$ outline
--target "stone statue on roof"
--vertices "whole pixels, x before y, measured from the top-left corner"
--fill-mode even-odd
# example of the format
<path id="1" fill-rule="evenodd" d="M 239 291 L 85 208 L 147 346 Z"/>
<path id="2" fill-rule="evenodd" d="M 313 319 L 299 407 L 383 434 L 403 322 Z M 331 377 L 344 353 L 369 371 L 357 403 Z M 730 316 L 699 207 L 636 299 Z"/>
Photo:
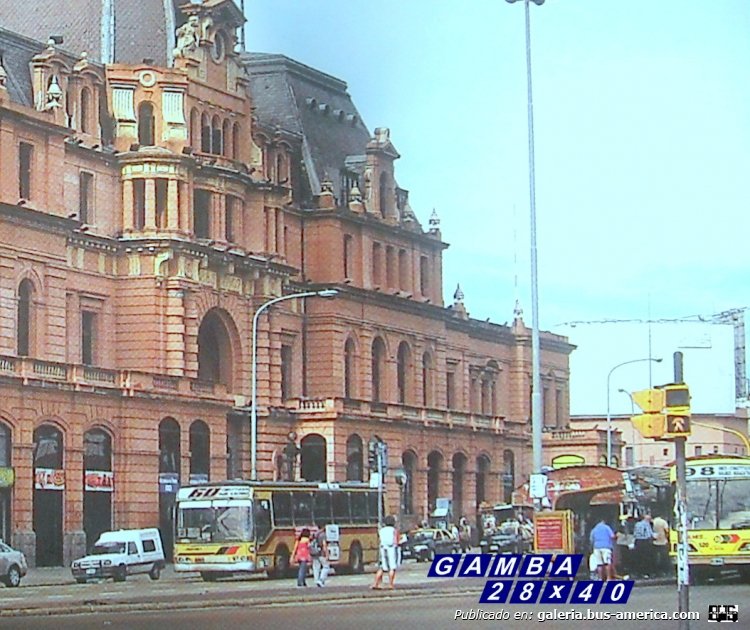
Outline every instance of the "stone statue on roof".
<path id="1" fill-rule="evenodd" d="M 181 26 L 176 30 L 177 42 L 173 54 L 174 58 L 190 56 L 190 54 L 198 49 L 201 33 L 201 27 L 198 15 L 191 15 L 186 23 Z"/>

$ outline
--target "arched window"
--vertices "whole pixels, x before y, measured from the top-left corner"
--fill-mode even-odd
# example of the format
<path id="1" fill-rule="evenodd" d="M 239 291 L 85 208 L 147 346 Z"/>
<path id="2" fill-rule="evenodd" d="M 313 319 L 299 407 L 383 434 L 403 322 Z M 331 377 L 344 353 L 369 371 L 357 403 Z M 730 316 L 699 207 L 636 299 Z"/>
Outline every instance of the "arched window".
<path id="1" fill-rule="evenodd" d="M 36 534 L 36 566 L 59 566 L 63 559 L 63 501 L 65 483 L 63 461 L 63 436 L 60 430 L 49 424 L 44 424 L 35 429 L 33 436 L 34 448 L 33 453 L 34 481 L 32 527 Z"/>
<path id="2" fill-rule="evenodd" d="M 90 119 L 91 115 L 91 95 L 90 91 L 87 87 L 83 87 L 80 96 L 80 130 L 85 133 L 89 133 L 91 129 L 91 123 Z"/>
<path id="3" fill-rule="evenodd" d="M 89 429 L 84 434 L 84 477 L 83 522 L 87 548 L 89 552 L 101 533 L 112 529 L 112 498 L 114 486 L 114 478 L 112 472 L 112 439 L 109 433 L 99 428 Z"/>
<path id="4" fill-rule="evenodd" d="M 0 467 L 11 467 L 11 448 L 12 444 L 11 437 L 11 430 L 7 425 L 0 421 Z"/>
<path id="5" fill-rule="evenodd" d="M 200 150 L 204 153 L 210 153 L 212 140 L 211 125 L 208 115 L 204 113 L 201 117 L 201 145 Z"/>
<path id="6" fill-rule="evenodd" d="M 189 130 L 190 132 L 189 145 L 195 149 L 200 145 L 201 136 L 200 119 L 199 115 L 196 109 L 192 107 L 190 114 L 190 126 Z"/>
<path id="7" fill-rule="evenodd" d="M 43 424 L 34 431 L 34 468 L 59 469 L 63 469 L 63 446 L 62 433 L 55 427 L 48 424 Z"/>
<path id="8" fill-rule="evenodd" d="M 112 471 L 112 440 L 109 434 L 102 429 L 95 428 L 85 432 L 84 437 L 84 469 L 88 471 Z"/>
<path id="9" fill-rule="evenodd" d="M 381 173 L 379 180 L 379 210 L 382 217 L 385 218 L 387 215 L 387 207 L 388 209 L 387 201 L 388 181 L 388 177 L 386 173 Z"/>
<path id="10" fill-rule="evenodd" d="M 18 293 L 17 334 L 17 352 L 18 356 L 29 356 L 31 353 L 31 347 L 33 316 L 33 285 L 30 280 L 25 279 L 19 284 Z"/>
<path id="11" fill-rule="evenodd" d="M 222 137 L 224 145 L 222 148 L 223 149 L 222 154 L 227 157 L 232 157 L 233 148 L 232 145 L 233 139 L 233 135 L 231 132 L 231 122 L 227 119 L 223 121 L 222 132 Z"/>
<path id="12" fill-rule="evenodd" d="M 433 372 L 432 357 L 429 352 L 424 352 L 422 360 L 422 404 L 426 407 L 432 406 L 433 402 Z"/>
<path id="13" fill-rule="evenodd" d="M 232 158 L 238 160 L 240 159 L 240 124 L 236 121 L 233 126 L 232 133 Z"/>
<path id="14" fill-rule="evenodd" d="M 506 449 L 503 453 L 504 470 L 503 474 L 504 500 L 506 503 L 510 503 L 512 499 L 512 494 L 515 487 L 515 459 L 513 451 Z"/>
<path id="15" fill-rule="evenodd" d="M 372 350 L 372 400 L 375 402 L 383 402 L 385 395 L 385 389 L 384 385 L 385 379 L 385 369 L 386 349 L 383 341 L 379 336 L 373 341 Z"/>
<path id="16" fill-rule="evenodd" d="M 326 441 L 323 436 L 316 434 L 311 434 L 304 437 L 300 443 L 300 456 L 301 476 L 304 481 L 327 481 L 327 474 Z"/>
<path id="17" fill-rule="evenodd" d="M 399 344 L 397 356 L 397 376 L 398 402 L 401 404 L 406 404 L 411 402 L 411 373 L 410 366 L 411 352 L 408 344 L 404 341 Z"/>
<path id="18" fill-rule="evenodd" d="M 346 446 L 347 452 L 347 464 L 346 481 L 363 481 L 363 443 L 361 437 L 356 434 L 351 434 L 347 440 Z"/>
<path id="19" fill-rule="evenodd" d="M 344 398 L 355 398 L 356 363 L 355 365 L 355 344 L 351 338 L 346 340 L 344 351 Z"/>
<path id="20" fill-rule="evenodd" d="M 223 148 L 222 129 L 221 122 L 218 116 L 214 116 L 211 123 L 212 136 L 211 147 L 211 151 L 213 154 L 220 155 L 223 153 Z"/>
<path id="21" fill-rule="evenodd" d="M 204 422 L 200 420 L 196 420 L 191 424 L 189 432 L 190 464 L 190 483 L 197 483 L 207 482 L 209 480 L 210 468 L 210 431 L 208 425 Z"/>
<path id="22" fill-rule="evenodd" d="M 217 310 L 211 309 L 204 317 L 198 330 L 198 379 L 206 382 L 221 383 L 231 389 L 232 383 L 233 359 L 232 344 L 225 324 Z"/>
<path id="23" fill-rule="evenodd" d="M 155 144 L 155 131 L 154 108 L 153 104 L 147 101 L 139 103 L 138 112 L 138 141 L 141 146 L 151 146 Z"/>
<path id="24" fill-rule="evenodd" d="M 414 483 L 417 466 L 417 455 L 412 451 L 405 451 L 402 455 L 402 466 L 406 474 L 406 481 L 402 489 L 403 497 L 403 513 L 408 514 L 414 514 Z"/>
<path id="25" fill-rule="evenodd" d="M 181 453 L 180 442 L 180 428 L 178 423 L 173 418 L 164 418 L 159 425 L 159 473 L 171 473 L 176 474 L 179 480 L 180 472 Z"/>

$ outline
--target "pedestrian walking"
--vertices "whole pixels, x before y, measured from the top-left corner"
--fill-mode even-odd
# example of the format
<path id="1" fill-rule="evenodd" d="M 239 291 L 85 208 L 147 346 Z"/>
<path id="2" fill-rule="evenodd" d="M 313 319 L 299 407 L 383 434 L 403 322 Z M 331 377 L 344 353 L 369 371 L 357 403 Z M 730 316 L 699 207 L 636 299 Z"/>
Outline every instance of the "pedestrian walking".
<path id="1" fill-rule="evenodd" d="M 395 581 L 398 556 L 397 550 L 398 546 L 399 536 L 398 532 L 395 526 L 395 519 L 391 514 L 385 518 L 385 525 L 379 531 L 379 542 L 380 562 L 372 589 L 380 589 L 384 573 L 388 571 L 389 579 L 389 584 L 388 588 L 393 589 L 395 585 Z"/>
<path id="2" fill-rule="evenodd" d="M 330 567 L 328 546 L 325 529 L 323 527 L 313 536 L 310 542 L 310 553 L 312 561 L 313 574 L 316 586 L 324 588 Z"/>
<path id="3" fill-rule="evenodd" d="M 308 566 L 311 560 L 310 549 L 310 529 L 304 528 L 295 542 L 292 554 L 293 561 L 299 564 L 297 579 L 297 587 L 307 587 L 306 580 Z"/>
<path id="4" fill-rule="evenodd" d="M 655 572 L 658 574 L 664 574 L 668 573 L 670 568 L 668 544 L 669 542 L 669 526 L 666 520 L 659 514 L 654 519 L 652 525 L 654 534 L 653 543 L 655 554 L 654 560 Z"/>
<path id="5" fill-rule="evenodd" d="M 614 579 L 613 554 L 613 547 L 615 536 L 614 532 L 606 522 L 604 518 L 601 518 L 597 525 L 591 530 L 589 539 L 592 550 L 592 558 L 591 565 L 597 566 L 596 570 L 600 580 L 605 581 L 609 579 Z"/>
<path id="6" fill-rule="evenodd" d="M 650 514 L 643 514 L 641 520 L 635 525 L 634 532 L 635 545 L 634 552 L 634 568 L 639 577 L 648 578 L 653 572 L 653 548 L 654 534 L 651 522 L 651 518 Z"/>

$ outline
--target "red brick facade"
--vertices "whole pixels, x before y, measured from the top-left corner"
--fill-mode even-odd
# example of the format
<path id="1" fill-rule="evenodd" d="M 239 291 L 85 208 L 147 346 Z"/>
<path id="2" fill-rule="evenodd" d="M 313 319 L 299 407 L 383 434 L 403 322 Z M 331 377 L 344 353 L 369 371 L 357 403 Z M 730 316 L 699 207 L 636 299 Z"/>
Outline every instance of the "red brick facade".
<path id="1" fill-rule="evenodd" d="M 413 521 L 425 517 L 438 497 L 452 497 L 455 515 L 473 518 L 477 501 L 501 501 L 529 470 L 530 331 L 518 316 L 510 327 L 469 319 L 460 294 L 448 309 L 442 304 L 442 240 L 437 219 L 423 231 L 396 181 L 393 163 L 398 155 L 385 128 L 371 135 L 352 112 L 322 109 L 321 96 L 308 97 L 309 115 L 325 116 L 325 124 L 350 125 L 328 156 L 340 148 L 353 182 L 332 184 L 316 150 L 325 140 L 254 114 L 253 76 L 273 81 L 287 71 L 330 86 L 332 98 L 349 99 L 339 81 L 282 59 L 283 72 L 267 74 L 234 53 L 234 30 L 243 19 L 230 0 L 209 0 L 191 8 L 197 18 L 178 34 L 175 66 L 99 64 L 38 44 L 8 33 L 0 79 L 0 535 L 24 550 L 34 564 L 70 563 L 102 528 L 160 526 L 169 544 L 169 511 L 177 482 L 249 476 L 253 313 L 268 300 L 286 294 L 337 288 L 336 298 L 291 299 L 269 309 L 259 319 L 257 357 L 259 431 L 257 461 L 261 480 L 283 476 L 287 437 L 294 432 L 300 452 L 294 475 L 312 480 L 367 479 L 367 444 L 375 434 L 388 443 L 389 469 L 406 468 L 409 478 L 402 505 L 392 475 L 387 479 L 388 508 Z M 568 425 L 568 342 L 545 332 L 541 342 L 546 417 L 557 428 Z"/>

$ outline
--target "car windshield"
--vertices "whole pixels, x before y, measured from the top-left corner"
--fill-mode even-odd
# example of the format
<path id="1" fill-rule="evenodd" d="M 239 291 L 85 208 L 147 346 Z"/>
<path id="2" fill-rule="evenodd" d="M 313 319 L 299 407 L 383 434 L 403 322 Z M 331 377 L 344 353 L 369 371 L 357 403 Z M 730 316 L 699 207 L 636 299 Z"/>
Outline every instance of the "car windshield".
<path id="1" fill-rule="evenodd" d="M 113 542 L 107 542 L 105 543 L 97 543 L 94 547 L 92 551 L 92 555 L 116 554 L 125 552 L 125 543 Z"/>
<path id="2" fill-rule="evenodd" d="M 252 540 L 252 514 L 250 505 L 238 505 L 236 506 L 223 506 L 181 507 L 178 512 L 178 526 L 177 531 L 179 539 L 187 541 L 218 542 L 246 541 Z"/>

